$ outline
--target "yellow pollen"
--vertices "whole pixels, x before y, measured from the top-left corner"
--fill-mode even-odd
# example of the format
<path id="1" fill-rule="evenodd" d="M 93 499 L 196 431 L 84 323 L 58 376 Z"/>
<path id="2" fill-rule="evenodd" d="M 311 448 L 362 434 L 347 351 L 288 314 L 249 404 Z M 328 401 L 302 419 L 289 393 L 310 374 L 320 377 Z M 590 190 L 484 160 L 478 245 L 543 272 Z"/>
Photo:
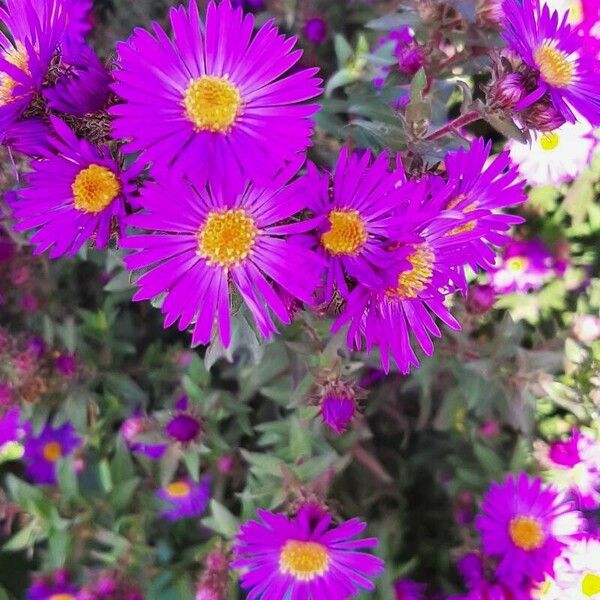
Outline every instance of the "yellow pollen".
<path id="1" fill-rule="evenodd" d="M 76 600 L 76 598 L 74 595 L 66 593 L 60 593 L 56 594 L 52 594 L 49 598 L 49 600 Z"/>
<path id="2" fill-rule="evenodd" d="M 600 573 L 587 573 L 583 578 L 581 584 L 581 588 L 583 595 L 590 598 L 600 593 Z"/>
<path id="3" fill-rule="evenodd" d="M 554 149 L 559 145 L 560 139 L 559 135 L 555 132 L 545 132 L 539 139 L 539 143 L 541 148 L 546 151 L 550 151 Z"/>
<path id="4" fill-rule="evenodd" d="M 13 91 L 16 86 L 16 82 L 6 74 L 2 73 L 0 76 L 0 106 L 4 106 L 10 103 L 15 99 L 13 96 Z"/>
<path id="5" fill-rule="evenodd" d="M 241 111 L 242 101 L 239 89 L 225 77 L 202 76 L 191 81 L 184 95 L 183 104 L 187 118 L 192 122 L 198 131 L 207 131 L 215 133 L 228 133 Z"/>
<path id="6" fill-rule="evenodd" d="M 184 481 L 177 481 L 168 485 L 165 489 L 166 492 L 170 497 L 179 498 L 185 497 L 189 495 L 191 489 L 189 484 Z"/>
<path id="7" fill-rule="evenodd" d="M 543 546 L 545 539 L 545 535 L 538 520 L 532 517 L 523 517 L 519 516 L 512 519 L 509 525 L 509 534 L 512 541 L 518 548 L 527 551 L 531 551 L 536 550 Z"/>
<path id="8" fill-rule="evenodd" d="M 285 574 L 290 574 L 298 580 L 303 581 L 311 581 L 316 578 L 321 576 L 327 572 L 330 560 L 326 547 L 318 543 L 292 540 L 290 540 L 283 547 L 281 551 L 279 562 L 280 571 Z"/>
<path id="9" fill-rule="evenodd" d="M 386 297 L 393 299 L 407 299 L 416 298 L 427 286 L 432 281 L 435 255 L 426 243 L 424 243 L 416 247 L 415 251 L 407 259 L 413 268 L 399 274 L 397 287 L 387 290 Z"/>
<path id="10" fill-rule="evenodd" d="M 466 198 L 466 195 L 462 194 L 460 194 L 455 197 L 450 199 L 447 204 L 447 209 L 450 210 L 454 209 L 454 208 Z"/>
<path id="11" fill-rule="evenodd" d="M 527 268 L 528 264 L 528 259 L 525 257 L 519 256 L 515 256 L 506 260 L 505 266 L 508 271 L 515 272 L 522 272 Z"/>
<path id="12" fill-rule="evenodd" d="M 256 237 L 259 232 L 253 219 L 242 209 L 233 209 L 222 212 L 211 211 L 198 235 L 198 253 L 205 258 L 210 264 L 228 268 L 239 263 L 247 258 L 251 252 L 255 242 Z"/>
<path id="13" fill-rule="evenodd" d="M 477 222 L 474 220 L 466 223 L 453 229 L 450 231 L 450 235 L 457 235 L 468 232 L 472 231 L 476 226 Z M 464 211 L 467 212 L 469 211 Z"/>
<path id="14" fill-rule="evenodd" d="M 46 461 L 54 463 L 62 457 L 62 447 L 60 443 L 55 441 L 46 443 L 43 447 L 42 452 L 43 457 Z"/>
<path id="15" fill-rule="evenodd" d="M 566 87 L 572 82 L 574 73 L 574 65 L 568 60 L 568 55 L 549 44 L 545 43 L 537 48 L 534 53 L 534 59 L 544 80 L 551 85 L 555 87 L 562 88 Z"/>
<path id="16" fill-rule="evenodd" d="M 324 248 L 334 255 L 354 255 L 360 250 L 367 240 L 368 235 L 363 221 L 357 210 L 351 210 L 344 209 L 340 210 L 332 210 L 329 214 L 328 219 L 331 226 L 330 230 L 324 233 L 321 238 L 321 242 Z"/>
<path id="17" fill-rule="evenodd" d="M 121 191 L 121 185 L 115 174 L 109 169 L 103 166 L 92 164 L 79 172 L 75 178 L 72 187 L 75 207 L 80 211 L 92 213 L 98 213 L 107 208 L 119 194 Z"/>

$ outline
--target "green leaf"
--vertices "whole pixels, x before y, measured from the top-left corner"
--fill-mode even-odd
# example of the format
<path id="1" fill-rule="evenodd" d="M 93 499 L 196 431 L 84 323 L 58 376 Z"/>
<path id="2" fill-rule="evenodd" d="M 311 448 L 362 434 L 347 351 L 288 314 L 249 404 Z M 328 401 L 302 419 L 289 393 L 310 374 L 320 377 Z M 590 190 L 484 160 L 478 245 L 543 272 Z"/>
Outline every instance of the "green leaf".
<path id="1" fill-rule="evenodd" d="M 216 500 L 212 499 L 210 502 L 210 510 L 211 516 L 202 519 L 202 524 L 219 534 L 227 538 L 233 538 L 239 530 L 240 523 L 229 510 Z"/>

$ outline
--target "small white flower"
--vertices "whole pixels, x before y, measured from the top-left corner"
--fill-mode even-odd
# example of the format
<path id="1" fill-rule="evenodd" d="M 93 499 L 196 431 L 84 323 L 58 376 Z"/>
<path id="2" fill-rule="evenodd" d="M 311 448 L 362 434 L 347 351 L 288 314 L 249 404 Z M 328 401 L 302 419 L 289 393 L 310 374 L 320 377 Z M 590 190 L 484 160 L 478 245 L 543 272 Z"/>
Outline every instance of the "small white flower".
<path id="1" fill-rule="evenodd" d="M 522 144 L 511 140 L 508 145 L 512 161 L 517 165 L 522 176 L 534 187 L 546 185 L 557 185 L 575 179 L 589 165 L 592 153 L 597 141 L 594 136 L 591 127 L 587 123 L 579 121 L 573 124 L 567 122 L 559 128 L 551 132 L 532 132 L 532 144 Z"/>

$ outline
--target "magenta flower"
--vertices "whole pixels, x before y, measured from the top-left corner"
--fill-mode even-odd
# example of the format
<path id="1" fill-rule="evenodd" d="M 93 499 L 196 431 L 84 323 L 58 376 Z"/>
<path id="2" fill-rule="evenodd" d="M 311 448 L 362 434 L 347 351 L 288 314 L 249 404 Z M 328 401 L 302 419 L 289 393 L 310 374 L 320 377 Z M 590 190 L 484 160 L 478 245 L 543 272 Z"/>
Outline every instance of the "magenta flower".
<path id="1" fill-rule="evenodd" d="M 194 441 L 200 436 L 203 431 L 203 424 L 201 419 L 189 407 L 189 399 L 184 394 L 176 403 L 174 412 L 165 425 L 164 430 L 166 435 L 173 440 L 183 444 L 188 444 Z"/>
<path id="2" fill-rule="evenodd" d="M 351 385 L 339 380 L 326 383 L 321 392 L 319 398 L 320 412 L 322 421 L 334 432 L 339 435 L 343 433 L 349 425 L 354 417 L 357 410 L 357 401 L 355 388 Z"/>
<path id="3" fill-rule="evenodd" d="M 548 98 L 559 113 L 569 122 L 576 122 L 576 112 L 580 114 L 595 126 L 600 125 L 600 81 L 595 73 L 599 59 L 586 51 L 582 44 L 582 38 L 567 22 L 567 14 L 561 20 L 557 11 L 551 12 L 547 5 L 539 0 L 504 0 L 504 37 L 510 49 L 518 55 L 530 68 L 536 76 L 535 86 L 516 107 L 519 111 L 545 97 Z"/>
<path id="4" fill-rule="evenodd" d="M 58 570 L 50 575 L 35 580 L 27 591 L 27 600 L 79 600 L 79 592 L 75 586 L 70 583 L 70 579 L 68 573 L 63 570 Z"/>
<path id="5" fill-rule="evenodd" d="M 198 517 L 204 513 L 208 505 L 211 495 L 211 478 L 208 476 L 204 476 L 199 483 L 189 479 L 182 479 L 175 481 L 156 492 L 156 497 L 161 500 L 165 507 L 160 514 L 169 521 L 175 521 L 186 518 Z"/>
<path id="6" fill-rule="evenodd" d="M 29 429 L 28 424 L 22 425 L 20 421 L 20 408 L 12 408 L 0 417 L 0 447 L 6 444 L 20 441 L 26 434 Z"/>
<path id="7" fill-rule="evenodd" d="M 191 2 L 188 11 L 183 6 L 169 11 L 175 41 L 170 41 L 159 25 L 154 24 L 154 36 L 140 29 L 136 30 L 128 42 L 120 44 L 115 91 L 125 102 L 112 108 L 116 137 L 132 139 L 126 146 L 128 152 L 142 151 L 148 160 L 194 172 L 204 179 L 211 175 L 225 179 L 240 173 L 246 177 L 269 177 L 308 148 L 312 129 L 311 117 L 319 106 L 300 104 L 321 94 L 320 80 L 315 77 L 318 69 L 299 69 L 290 75 L 289 71 L 300 59 L 302 51 L 293 49 L 295 39 L 280 34 L 272 21 L 267 22 L 253 37 L 254 17 L 231 7 L 229 0 L 217 4 L 209 2 L 205 23 L 201 22 L 196 2 Z"/>
<path id="8" fill-rule="evenodd" d="M 58 356 L 55 360 L 55 366 L 57 371 L 65 378 L 73 378 L 77 372 L 77 358 L 72 354 L 66 353 Z"/>
<path id="9" fill-rule="evenodd" d="M 328 28 L 327 21 L 321 17 L 312 17 L 307 20 L 303 27 L 303 33 L 305 38 L 312 43 L 317 45 L 323 43 L 327 37 L 328 33 Z"/>
<path id="10" fill-rule="evenodd" d="M 29 436 L 25 441 L 25 457 L 27 475 L 36 483 L 43 484 L 56 484 L 56 466 L 59 460 L 71 454 L 80 446 L 82 441 L 71 424 L 67 423 L 55 428 L 48 422 L 39 434 Z"/>
<path id="11" fill-rule="evenodd" d="M 524 293 L 541 288 L 555 273 L 555 258 L 547 249 L 542 241 L 538 239 L 520 241 L 513 241 L 507 246 L 501 258 L 499 266 L 490 274 L 491 284 L 497 293 L 511 293 L 515 292 Z"/>
<path id="12" fill-rule="evenodd" d="M 391 252 L 395 210 L 402 201 L 404 190 L 399 186 L 405 179 L 403 170 L 389 172 L 389 156 L 384 152 L 374 162 L 370 151 L 350 154 L 345 147 L 340 154 L 333 174 L 319 174 L 313 164 L 308 164 L 308 174 L 305 178 L 309 205 L 316 218 L 297 227 L 316 227 L 316 248 L 327 262 L 325 301 L 330 300 L 336 291 L 346 297 L 349 293 L 348 280 L 352 278 L 360 283 L 371 287 L 381 285 L 384 270 L 391 268 L 390 262 L 401 255 Z"/>
<path id="13" fill-rule="evenodd" d="M 553 562 L 571 540 L 584 529 L 581 514 L 553 488 L 544 485 L 540 478 L 532 479 L 522 472 L 519 476 L 510 476 L 501 484 L 494 483 L 485 496 L 481 508 L 481 512 L 476 521 L 476 527 L 480 532 L 484 551 L 487 555 L 498 558 L 497 576 L 503 581 L 519 584 L 526 580 L 541 581 L 552 571 Z"/>
<path id="14" fill-rule="evenodd" d="M 147 419 L 137 412 L 134 415 L 126 419 L 121 426 L 120 432 L 131 451 L 137 453 L 142 454 L 153 460 L 159 460 L 167 449 L 168 445 L 164 442 L 156 443 L 151 443 L 146 441 L 142 441 L 141 438 L 147 429 Z"/>
<path id="15" fill-rule="evenodd" d="M 24 112 L 28 108 L 36 93 L 40 91 L 46 77 L 50 63 L 64 37 L 66 26 L 66 11 L 62 0 L 7 0 L 0 9 L 0 21 L 4 24 L 9 37 L 0 32 L 0 140 L 3 144 L 8 142 Z"/>
<path id="16" fill-rule="evenodd" d="M 396 582 L 394 585 L 395 600 L 424 600 L 425 596 L 426 586 L 409 579 L 403 579 Z"/>
<path id="17" fill-rule="evenodd" d="M 407 264 L 394 268 L 391 262 L 385 285 L 372 289 L 361 285 L 355 288 L 348 298 L 346 310 L 333 325 L 333 332 L 348 324 L 347 338 L 349 347 L 360 350 L 365 346 L 368 353 L 377 345 L 380 349 L 383 369 L 388 373 L 392 357 L 402 373 L 408 373 L 411 367 L 420 365 L 412 344 L 413 337 L 426 355 L 430 356 L 434 349 L 432 337 L 441 337 L 441 332 L 434 319 L 435 315 L 450 328 L 457 330 L 461 327 L 445 305 L 445 297 L 459 288 L 464 290 L 465 284 L 462 268 L 468 258 L 468 245 L 474 230 L 465 227 L 468 219 L 475 219 L 480 214 L 477 210 L 469 218 L 456 211 L 447 211 L 432 217 L 423 211 L 428 204 L 430 183 L 424 181 L 403 186 L 405 202 L 397 214 L 398 222 L 409 229 L 405 233 L 407 242 L 399 245 L 399 251 Z"/>
<path id="18" fill-rule="evenodd" d="M 473 239 L 469 244 L 468 262 L 475 270 L 479 267 L 488 270 L 493 267 L 497 253 L 491 246 L 504 246 L 509 239 L 507 233 L 512 226 L 524 222 L 523 218 L 503 213 L 502 209 L 519 205 L 526 200 L 525 182 L 518 178 L 518 168 L 511 164 L 509 152 L 503 152 L 490 161 L 492 142 L 486 143 L 483 138 L 476 138 L 468 150 L 462 149 L 448 153 L 445 158 L 447 185 L 439 192 L 438 201 L 442 201 L 441 208 L 461 212 L 467 217 L 474 217 L 463 226 L 454 230 L 453 234 L 468 231 L 477 232 Z"/>
<path id="19" fill-rule="evenodd" d="M 74 255 L 90 239 L 97 248 L 107 247 L 113 228 L 122 229 L 126 198 L 138 188 L 132 181 L 139 175 L 141 167 L 133 166 L 123 171 L 111 156 L 108 148 L 97 148 L 85 140 L 79 140 L 66 125 L 56 118 L 52 118 L 52 123 L 57 136 L 49 141 L 53 151 L 47 151 L 46 160 L 32 163 L 33 171 L 27 175 L 27 186 L 20 191 L 18 200 L 11 202 L 16 231 L 36 230 L 31 239 L 36 255 L 50 249 L 50 257 L 55 258 L 65 255 Z"/>
<path id="20" fill-rule="evenodd" d="M 137 282 L 138 290 L 133 300 L 147 300 L 165 293 L 161 309 L 165 315 L 165 327 L 179 321 L 179 329 L 184 330 L 194 322 L 192 345 L 210 343 L 214 322 L 217 317 L 221 341 L 227 348 L 231 339 L 231 287 L 235 286 L 252 314 L 262 335 L 266 337 L 277 330 L 270 313 L 288 325 L 292 316 L 282 300 L 282 289 L 304 302 L 311 302 L 312 294 L 319 282 L 322 269 L 321 259 L 293 236 L 285 235 L 296 226 L 280 224 L 305 208 L 306 195 L 302 181 L 289 185 L 285 184 L 297 170 L 297 164 L 276 178 L 268 188 L 262 188 L 248 182 L 229 178 L 212 180 L 205 186 L 199 181 L 189 182 L 179 179 L 150 186 L 144 191 L 141 201 L 146 211 L 130 217 L 128 222 L 133 226 L 148 230 L 147 234 L 133 235 L 122 241 L 122 246 L 138 250 L 125 259 L 129 270 L 146 269 Z"/>
<path id="21" fill-rule="evenodd" d="M 314 510 L 304 507 L 294 519 L 263 510 L 258 511 L 259 521 L 251 521 L 241 526 L 234 547 L 236 558 L 232 566 L 242 571 L 241 582 L 243 589 L 251 590 L 248 597 L 253 600 L 290 597 L 299 600 L 326 598 L 333 600 L 343 600 L 354 597 L 361 590 L 374 590 L 372 580 L 383 572 L 383 561 L 361 550 L 378 545 L 375 538 L 352 540 L 366 529 L 366 524 L 354 519 L 332 528 L 332 517 L 328 514 L 316 516 Z"/>
<path id="22" fill-rule="evenodd" d="M 593 510 L 600 507 L 600 442 L 576 429 L 568 440 L 554 442 L 545 451 L 541 461 L 543 465 L 548 468 L 548 478 L 557 488 L 570 493 L 577 498 L 582 508 L 588 510 Z"/>

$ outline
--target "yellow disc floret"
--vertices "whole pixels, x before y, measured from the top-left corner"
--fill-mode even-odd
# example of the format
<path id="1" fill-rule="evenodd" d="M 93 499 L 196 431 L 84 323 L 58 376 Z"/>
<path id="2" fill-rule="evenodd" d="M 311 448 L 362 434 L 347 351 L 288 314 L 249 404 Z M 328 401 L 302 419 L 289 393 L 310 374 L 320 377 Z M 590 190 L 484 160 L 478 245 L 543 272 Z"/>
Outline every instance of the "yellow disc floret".
<path id="1" fill-rule="evenodd" d="M 239 89 L 229 81 L 227 77 L 216 77 L 206 75 L 191 81 L 186 90 L 183 101 L 186 116 L 194 125 L 197 131 L 206 131 L 216 133 L 227 133 L 235 122 L 241 111 L 242 101 Z"/>
<path id="2" fill-rule="evenodd" d="M 60 443 L 56 441 L 52 441 L 45 444 L 42 449 L 42 454 L 45 460 L 53 463 L 60 459 L 63 454 L 62 447 Z"/>
<path id="3" fill-rule="evenodd" d="M 532 517 L 524 516 L 518 516 L 511 520 L 509 526 L 509 534 L 512 541 L 518 548 L 527 551 L 531 551 L 536 550 L 542 547 L 545 541 L 545 534 L 538 520 Z"/>
<path id="4" fill-rule="evenodd" d="M 76 600 L 76 598 L 74 595 L 67 593 L 59 593 L 55 594 L 52 594 L 49 598 L 49 600 Z"/>
<path id="5" fill-rule="evenodd" d="M 121 185 L 119 180 L 113 171 L 106 167 L 95 164 L 91 164 L 79 172 L 75 178 L 72 185 L 72 190 L 75 207 L 83 212 L 94 213 L 99 213 L 109 206 L 121 192 Z"/>
<path id="6" fill-rule="evenodd" d="M 559 135 L 555 131 L 543 133 L 539 139 L 539 143 L 541 148 L 546 151 L 550 151 L 555 149 L 559 145 L 560 139 Z"/>
<path id="7" fill-rule="evenodd" d="M 28 54 L 24 46 L 19 42 L 16 47 L 5 50 L 2 55 L 5 60 L 25 73 L 29 75 Z M 15 98 L 13 93 L 16 86 L 17 82 L 6 73 L 0 73 L 0 106 L 4 106 L 12 102 Z"/>
<path id="8" fill-rule="evenodd" d="M 177 498 L 187 497 L 191 490 L 190 485 L 185 481 L 177 481 L 168 485 L 165 489 L 166 492 L 170 497 Z"/>
<path id="9" fill-rule="evenodd" d="M 233 209 L 222 212 L 211 211 L 198 235 L 198 253 L 207 260 L 210 264 L 228 268 L 238 264 L 247 258 L 252 251 L 258 232 L 254 219 L 247 214 L 244 209 Z"/>
<path id="10" fill-rule="evenodd" d="M 367 240 L 368 236 L 364 222 L 357 210 L 344 210 L 333 210 L 329 213 L 328 218 L 331 228 L 321 236 L 321 242 L 324 248 L 330 253 L 334 255 L 354 255 L 360 250 Z"/>
<path id="11" fill-rule="evenodd" d="M 296 579 L 302 581 L 310 581 L 325 574 L 328 569 L 330 560 L 328 552 L 326 547 L 316 542 L 289 540 L 282 548 L 279 561 L 279 565 L 280 571 L 284 574 L 290 574 Z"/>
<path id="12" fill-rule="evenodd" d="M 582 578 L 581 585 L 581 590 L 584 596 L 592 598 L 600 593 L 600 571 L 595 573 L 588 573 Z"/>
<path id="13" fill-rule="evenodd" d="M 526 270 L 530 261 L 526 257 L 520 256 L 514 256 L 507 259 L 505 263 L 505 266 L 508 271 L 515 272 L 522 272 Z"/>
<path id="14" fill-rule="evenodd" d="M 574 65 L 566 54 L 549 43 L 545 43 L 537 48 L 534 52 L 534 60 L 544 80 L 549 84 L 558 88 L 563 88 L 568 86 L 572 83 L 574 74 Z"/>
<path id="15" fill-rule="evenodd" d="M 426 289 L 427 285 L 432 281 L 433 275 L 435 256 L 433 252 L 425 242 L 415 248 L 414 252 L 407 258 L 412 267 L 410 270 L 403 271 L 398 278 L 397 287 L 389 289 L 386 294 L 388 298 L 405 299 L 410 299 L 418 297 L 419 293 Z"/>

